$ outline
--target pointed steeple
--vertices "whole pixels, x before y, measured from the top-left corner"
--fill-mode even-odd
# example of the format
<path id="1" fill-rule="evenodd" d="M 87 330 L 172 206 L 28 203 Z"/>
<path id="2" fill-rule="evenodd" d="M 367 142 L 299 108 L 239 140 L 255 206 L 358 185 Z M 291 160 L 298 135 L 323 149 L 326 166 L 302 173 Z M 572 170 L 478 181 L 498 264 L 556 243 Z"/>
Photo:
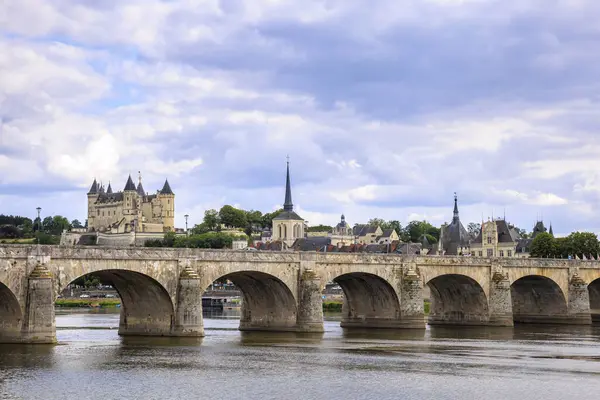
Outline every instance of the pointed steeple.
<path id="1" fill-rule="evenodd" d="M 110 180 L 106 191 L 107 194 L 112 194 L 113 192 L 111 187 Z"/>
<path id="2" fill-rule="evenodd" d="M 548 233 L 552 236 L 554 236 L 553 232 L 552 223 L 550 223 L 549 229 Z"/>
<path id="3" fill-rule="evenodd" d="M 97 194 L 98 192 L 98 185 L 96 180 L 94 177 L 94 180 L 92 184 L 88 193 L 89 194 Z"/>
<path id="4" fill-rule="evenodd" d="M 163 194 L 169 194 L 173 195 L 174 194 L 169 184 L 167 179 L 166 179 L 162 189 L 161 189 L 160 193 Z"/>
<path id="5" fill-rule="evenodd" d="M 138 177 L 137 193 L 141 196 L 143 196 L 146 194 L 142 185 L 142 180 L 141 173 L 142 172 L 138 171 L 139 176 Z"/>
<path id="6" fill-rule="evenodd" d="M 454 203 L 453 218 L 453 222 L 455 222 L 459 220 L 459 214 L 457 202 L 457 195 L 455 191 L 454 196 Z"/>
<path id="7" fill-rule="evenodd" d="M 125 186 L 124 191 L 136 191 L 136 188 L 131 177 L 131 175 L 129 175 L 128 179 Z"/>
<path id="8" fill-rule="evenodd" d="M 287 164 L 286 185 L 286 189 L 284 205 L 284 211 L 293 211 L 293 207 L 291 191 L 290 171 L 289 170 L 289 156 L 288 158 Z"/>

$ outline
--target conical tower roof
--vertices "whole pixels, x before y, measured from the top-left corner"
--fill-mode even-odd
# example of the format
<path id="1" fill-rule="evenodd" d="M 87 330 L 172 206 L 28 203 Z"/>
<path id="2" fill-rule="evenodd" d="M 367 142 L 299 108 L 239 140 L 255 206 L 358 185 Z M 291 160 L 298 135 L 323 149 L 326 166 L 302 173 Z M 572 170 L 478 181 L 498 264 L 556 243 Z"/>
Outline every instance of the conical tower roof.
<path id="1" fill-rule="evenodd" d="M 107 194 L 111 194 L 113 193 L 112 188 L 110 182 L 110 180 L 106 191 Z"/>
<path id="2" fill-rule="evenodd" d="M 166 179 L 162 189 L 161 189 L 160 193 L 163 194 L 169 194 L 173 195 L 174 194 L 169 184 L 167 179 Z"/>
<path id="3" fill-rule="evenodd" d="M 145 192 L 141 182 L 139 182 L 136 191 L 137 189 L 137 193 L 141 196 L 144 196 L 145 194 Z"/>
<path id="4" fill-rule="evenodd" d="M 132 179 L 130 174 L 129 176 L 125 186 L 124 191 L 136 191 L 136 187 Z"/>
<path id="5" fill-rule="evenodd" d="M 88 193 L 89 194 L 97 194 L 98 192 L 98 185 L 96 180 L 95 178 L 92 184 Z"/>

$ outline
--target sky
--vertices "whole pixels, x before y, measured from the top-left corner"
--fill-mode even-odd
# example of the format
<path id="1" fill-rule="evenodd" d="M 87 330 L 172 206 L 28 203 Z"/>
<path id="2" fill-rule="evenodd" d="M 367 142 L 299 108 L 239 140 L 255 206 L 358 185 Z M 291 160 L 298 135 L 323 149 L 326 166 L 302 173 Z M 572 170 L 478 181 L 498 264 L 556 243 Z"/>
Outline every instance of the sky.
<path id="1" fill-rule="evenodd" d="M 186 212 L 191 225 L 201 222 L 204 210 L 226 204 L 269 212 L 283 205 L 286 158 L 289 154 L 295 210 L 312 225 L 337 223 L 342 212 L 352 225 L 375 217 L 402 222 L 425 219 L 437 225 L 452 219 L 453 194 L 457 191 L 463 224 L 501 216 L 528 231 L 541 218 L 559 235 L 578 230 L 600 232 L 600 29 L 598 0 L 338 0 L 320 1 L 252 0 L 3 0 L 0 4 L 0 213 L 34 217 L 38 205 L 44 214 L 86 219 L 86 194 L 94 178 L 121 190 L 129 173 L 136 179 L 140 170 L 146 191 L 155 192 L 167 177 L 176 195 L 176 225 L 183 227 Z"/>

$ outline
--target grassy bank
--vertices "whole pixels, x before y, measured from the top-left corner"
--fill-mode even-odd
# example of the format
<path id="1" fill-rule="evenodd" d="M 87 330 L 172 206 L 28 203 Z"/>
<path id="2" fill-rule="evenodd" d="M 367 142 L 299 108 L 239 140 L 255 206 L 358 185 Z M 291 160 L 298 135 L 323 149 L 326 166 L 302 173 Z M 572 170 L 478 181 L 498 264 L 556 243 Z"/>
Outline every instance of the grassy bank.
<path id="1" fill-rule="evenodd" d="M 323 311 L 326 312 L 341 312 L 342 310 L 342 302 L 332 301 L 323 301 Z M 425 315 L 428 315 L 430 311 L 430 302 L 426 301 L 424 303 L 424 311 Z"/>
<path id="2" fill-rule="evenodd" d="M 116 298 L 112 299 L 102 299 L 82 298 L 77 299 L 58 299 L 55 303 L 55 307 L 74 308 L 110 308 L 119 306 L 121 304 L 121 300 Z"/>

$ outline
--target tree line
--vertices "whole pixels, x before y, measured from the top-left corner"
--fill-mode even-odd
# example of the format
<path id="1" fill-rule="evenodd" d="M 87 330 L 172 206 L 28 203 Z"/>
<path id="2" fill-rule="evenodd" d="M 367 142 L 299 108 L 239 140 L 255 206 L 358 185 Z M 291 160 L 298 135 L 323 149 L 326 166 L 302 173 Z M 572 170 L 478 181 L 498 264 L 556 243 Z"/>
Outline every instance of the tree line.
<path id="1" fill-rule="evenodd" d="M 66 218 L 60 215 L 48 216 L 43 219 L 37 218 L 33 220 L 27 217 L 8 215 L 1 214 L 0 217 L 0 239 L 27 239 L 36 238 L 42 244 L 51 244 L 58 243 L 57 237 L 61 234 L 63 230 L 70 230 L 73 228 L 82 228 L 84 227 L 79 220 L 75 219 L 71 222 Z"/>
<path id="2" fill-rule="evenodd" d="M 597 259 L 600 255 L 600 244 L 596 234 L 588 232 L 574 232 L 566 237 L 556 238 L 552 235 L 548 233 L 539 233 L 533 240 L 530 249 L 530 256 L 537 258 L 564 258 Z"/>
<path id="3" fill-rule="evenodd" d="M 199 234 L 193 234 L 184 236 L 175 234 L 174 232 L 167 232 L 163 239 L 152 239 L 145 242 L 145 247 L 164 247 L 187 248 L 201 248 L 218 249 L 231 248 L 233 240 L 237 238 L 240 239 L 247 240 L 247 236 L 243 235 L 239 235 L 237 236 L 221 232 L 207 232 Z"/>

